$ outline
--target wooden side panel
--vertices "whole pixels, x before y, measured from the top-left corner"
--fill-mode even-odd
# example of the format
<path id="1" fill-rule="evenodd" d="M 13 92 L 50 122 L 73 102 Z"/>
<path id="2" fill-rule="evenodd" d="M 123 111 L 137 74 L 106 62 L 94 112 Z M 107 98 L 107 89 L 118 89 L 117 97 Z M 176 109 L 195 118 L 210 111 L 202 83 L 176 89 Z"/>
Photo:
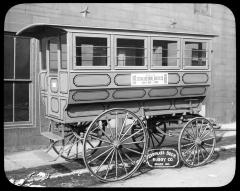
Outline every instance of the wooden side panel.
<path id="1" fill-rule="evenodd" d="M 184 73 L 182 77 L 182 81 L 186 84 L 196 84 L 207 83 L 209 79 L 209 77 L 207 73 Z"/>
<path id="2" fill-rule="evenodd" d="M 109 92 L 106 90 L 81 90 L 77 91 L 71 91 L 69 95 L 70 99 L 70 104 L 71 102 L 88 101 L 93 101 L 106 100 L 109 96 Z"/>
<path id="3" fill-rule="evenodd" d="M 148 94 L 151 97 L 165 97 L 174 96 L 178 93 L 178 89 L 175 87 L 167 87 L 165 88 L 151 88 Z"/>
<path id="4" fill-rule="evenodd" d="M 184 96 L 194 96 L 199 95 L 197 96 L 205 95 L 206 91 L 206 87 L 202 86 L 200 87 L 183 87 L 180 92 L 181 95 Z"/>
<path id="5" fill-rule="evenodd" d="M 59 81 L 60 85 L 59 83 L 60 89 L 60 93 L 67 94 L 68 92 L 68 73 L 66 72 L 59 72 Z"/>
<path id="6" fill-rule="evenodd" d="M 75 87 L 91 87 L 108 86 L 110 84 L 111 80 L 110 76 L 107 74 L 78 74 L 76 75 L 72 74 L 70 79 Z"/>
<path id="7" fill-rule="evenodd" d="M 144 89 L 118 89 L 114 91 L 113 96 L 114 99 L 127 99 L 142 98 L 145 96 L 146 92 Z"/>
<path id="8" fill-rule="evenodd" d="M 104 110 L 104 106 L 100 104 L 84 104 L 80 105 L 81 104 L 77 105 L 69 105 L 66 112 L 67 112 L 67 116 L 70 118 L 74 118 L 74 120 L 76 120 L 75 118 L 90 116 L 96 116 L 103 112 Z"/>
<path id="9" fill-rule="evenodd" d="M 172 104 L 171 105 L 171 100 L 148 100 L 150 101 L 145 101 L 144 104 L 144 108 L 147 108 L 145 109 L 153 111 L 156 110 L 165 110 L 170 109 Z"/>

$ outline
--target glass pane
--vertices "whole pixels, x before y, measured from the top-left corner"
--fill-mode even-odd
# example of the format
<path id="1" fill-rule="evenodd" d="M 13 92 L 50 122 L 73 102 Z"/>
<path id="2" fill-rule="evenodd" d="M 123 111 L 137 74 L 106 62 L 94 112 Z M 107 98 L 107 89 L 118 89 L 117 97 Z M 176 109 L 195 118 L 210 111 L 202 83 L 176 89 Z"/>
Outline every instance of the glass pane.
<path id="1" fill-rule="evenodd" d="M 61 69 L 67 69 L 67 48 L 66 35 L 62 35 L 61 38 Z"/>
<path id="2" fill-rule="evenodd" d="M 57 73 L 58 71 L 58 46 L 59 40 L 56 36 L 56 38 L 51 38 L 53 39 L 49 40 L 49 72 L 52 73 Z"/>
<path id="3" fill-rule="evenodd" d="M 207 52 L 206 48 L 207 44 L 206 42 L 185 42 L 185 65 L 188 66 L 206 66 L 207 55 L 206 51 Z"/>
<path id="4" fill-rule="evenodd" d="M 7 79 L 11 79 L 13 78 L 14 66 L 14 40 L 13 36 L 11 36 L 5 35 L 4 38 L 4 78 Z"/>
<path id="5" fill-rule="evenodd" d="M 46 55 L 47 41 L 48 40 L 44 39 L 41 41 L 41 56 L 42 56 L 41 61 L 42 63 L 41 62 L 42 70 L 46 70 Z"/>
<path id="6" fill-rule="evenodd" d="M 4 122 L 12 122 L 13 120 L 13 83 L 6 82 L 6 84 L 4 81 Z"/>
<path id="7" fill-rule="evenodd" d="M 144 50 L 145 52 L 144 45 L 144 40 L 134 39 L 117 39 L 117 65 L 120 66 L 144 66 Z"/>
<path id="8" fill-rule="evenodd" d="M 18 38 L 20 37 L 16 38 L 16 53 L 15 70 L 15 75 L 16 79 L 30 79 L 30 39 L 26 38 Z"/>
<path id="9" fill-rule="evenodd" d="M 106 38 L 80 37 L 76 37 L 76 65 L 79 66 L 107 66 L 107 40 Z"/>
<path id="10" fill-rule="evenodd" d="M 153 50 L 152 57 L 153 65 L 156 66 L 177 66 L 177 59 L 178 55 L 176 54 L 178 53 L 177 46 L 177 41 L 156 40 L 155 40 L 153 40 Z"/>
<path id="11" fill-rule="evenodd" d="M 14 91 L 15 99 L 14 111 L 15 117 L 15 121 L 29 121 L 29 83 L 19 82 L 21 83 L 15 83 L 15 93 Z"/>

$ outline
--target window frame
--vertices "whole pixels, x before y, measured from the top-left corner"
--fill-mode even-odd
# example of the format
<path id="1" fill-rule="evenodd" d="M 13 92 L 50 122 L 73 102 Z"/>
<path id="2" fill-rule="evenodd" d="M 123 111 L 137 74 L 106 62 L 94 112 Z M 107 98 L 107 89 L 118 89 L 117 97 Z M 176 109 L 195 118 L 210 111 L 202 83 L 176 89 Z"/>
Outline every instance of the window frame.
<path id="1" fill-rule="evenodd" d="M 176 37 L 169 37 L 157 36 L 155 37 L 155 36 L 150 38 L 151 43 L 150 44 L 150 69 L 155 70 L 161 69 L 162 70 L 176 69 L 180 69 L 181 67 L 181 61 L 182 57 L 181 44 L 180 38 Z M 153 63 L 153 42 L 154 40 L 171 41 L 177 41 L 177 65 L 175 66 L 154 66 Z"/>
<path id="2" fill-rule="evenodd" d="M 111 45 L 110 36 L 109 34 L 93 33 L 77 32 L 73 32 L 72 35 L 72 64 L 73 70 L 80 70 L 78 69 L 85 70 L 92 70 L 105 69 L 109 69 L 110 71 L 111 65 Z M 84 37 L 89 38 L 87 37 L 94 38 L 106 38 L 107 40 L 107 65 L 105 66 L 77 66 L 76 63 L 76 37 Z"/>
<path id="3" fill-rule="evenodd" d="M 13 96 L 12 105 L 13 103 L 13 121 L 4 122 L 4 129 L 12 129 L 21 127 L 22 128 L 30 128 L 34 126 L 36 116 L 34 115 L 35 107 L 34 102 L 33 104 L 33 99 L 35 95 L 35 75 L 34 77 L 35 71 L 35 64 L 32 64 L 38 60 L 34 58 L 39 56 L 38 55 L 38 50 L 33 49 L 37 43 L 36 40 L 29 37 L 20 37 L 15 35 L 17 34 L 8 32 L 4 32 L 4 37 L 9 36 L 13 38 L 13 44 L 14 42 L 13 49 L 13 63 L 14 61 L 13 66 L 14 66 L 13 71 L 13 78 L 4 78 L 4 83 L 9 83 L 9 82 L 13 84 L 12 90 Z M 16 39 L 18 38 L 25 39 L 29 39 L 29 60 L 30 64 L 29 66 L 30 68 L 29 79 L 17 79 L 15 70 L 16 68 Z M 15 93 L 15 84 L 19 82 L 23 82 L 28 83 L 29 91 L 29 109 L 29 120 L 27 121 L 15 121 Z"/>
<path id="4" fill-rule="evenodd" d="M 211 56 L 210 51 L 211 47 L 210 46 L 210 40 L 208 39 L 191 38 L 184 38 L 182 41 L 182 68 L 186 70 L 189 69 L 194 69 L 199 70 L 206 69 L 206 70 L 210 68 L 210 54 Z M 193 65 L 189 66 L 185 65 L 185 42 L 199 42 L 206 43 L 206 65 L 204 66 L 191 66 Z"/>
<path id="5" fill-rule="evenodd" d="M 147 36 L 137 35 L 114 35 L 113 38 L 113 69 L 116 70 L 144 70 L 148 69 L 149 57 L 148 38 Z M 127 39 L 140 40 L 144 40 L 144 66 L 117 66 L 117 39 Z"/>

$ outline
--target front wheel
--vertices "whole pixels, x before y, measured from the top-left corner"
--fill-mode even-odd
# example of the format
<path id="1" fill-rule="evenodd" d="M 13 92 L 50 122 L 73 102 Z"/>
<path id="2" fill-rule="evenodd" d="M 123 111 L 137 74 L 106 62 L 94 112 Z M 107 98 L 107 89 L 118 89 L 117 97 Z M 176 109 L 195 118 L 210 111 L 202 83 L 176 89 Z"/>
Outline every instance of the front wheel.
<path id="1" fill-rule="evenodd" d="M 212 155 L 213 154 L 216 142 L 215 137 L 215 133 L 212 124 L 206 118 L 202 117 L 197 117 L 186 123 L 186 124 L 183 128 L 179 136 L 178 145 L 179 154 L 182 160 L 187 166 L 191 167 L 195 167 L 200 166 L 206 164 Z"/>
<path id="2" fill-rule="evenodd" d="M 125 109 L 111 109 L 104 112 L 97 117 L 90 125 L 85 135 L 83 145 L 84 153 L 84 161 L 86 166 L 92 174 L 99 179 L 104 182 L 108 182 L 122 180 L 127 178 L 131 176 L 138 168 L 141 164 L 143 160 L 146 153 L 147 137 L 146 133 L 146 129 L 142 122 L 137 115 L 132 112 Z M 95 147 L 89 147 L 88 143 L 91 139 L 91 142 L 96 141 L 100 141 L 103 143 L 99 146 Z M 144 138 L 141 141 L 135 142 L 131 140 L 134 135 L 140 135 Z M 132 135 L 131 131 L 134 125 L 138 125 L 139 129 Z M 142 149 L 139 151 L 135 146 L 136 143 L 142 144 Z M 106 127 L 104 130 L 102 127 L 105 122 Z M 96 151 L 92 154 L 92 150 Z"/>

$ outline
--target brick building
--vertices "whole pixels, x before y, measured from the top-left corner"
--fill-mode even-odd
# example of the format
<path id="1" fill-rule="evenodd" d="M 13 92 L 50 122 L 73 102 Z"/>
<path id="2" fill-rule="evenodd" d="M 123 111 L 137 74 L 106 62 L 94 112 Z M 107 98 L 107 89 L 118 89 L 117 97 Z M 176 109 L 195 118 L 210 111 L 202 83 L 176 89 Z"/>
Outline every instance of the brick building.
<path id="1" fill-rule="evenodd" d="M 41 4 L 20 4 L 13 7 L 8 11 L 5 17 L 4 30 L 4 145 L 5 151 L 12 151 L 38 148 L 45 145 L 49 142 L 40 135 L 40 125 L 45 125 L 49 122 L 44 118 L 44 110 L 39 93 L 38 77 L 39 69 L 37 54 L 38 41 L 34 39 L 19 37 L 15 36 L 16 32 L 29 25 L 39 23 L 62 25 L 81 26 L 108 28 L 118 28 L 140 30 L 162 31 L 206 34 L 212 34 L 217 36 L 213 40 L 212 50 L 213 49 L 211 66 L 212 70 L 211 79 L 211 87 L 204 105 L 205 116 L 214 118 L 221 123 L 227 123 L 236 121 L 236 42 L 235 21 L 234 16 L 230 9 L 222 5 L 216 4 L 162 4 L 140 3 L 100 4 L 96 3 L 90 4 L 85 3 L 73 4 L 61 4 L 43 3 Z"/>

